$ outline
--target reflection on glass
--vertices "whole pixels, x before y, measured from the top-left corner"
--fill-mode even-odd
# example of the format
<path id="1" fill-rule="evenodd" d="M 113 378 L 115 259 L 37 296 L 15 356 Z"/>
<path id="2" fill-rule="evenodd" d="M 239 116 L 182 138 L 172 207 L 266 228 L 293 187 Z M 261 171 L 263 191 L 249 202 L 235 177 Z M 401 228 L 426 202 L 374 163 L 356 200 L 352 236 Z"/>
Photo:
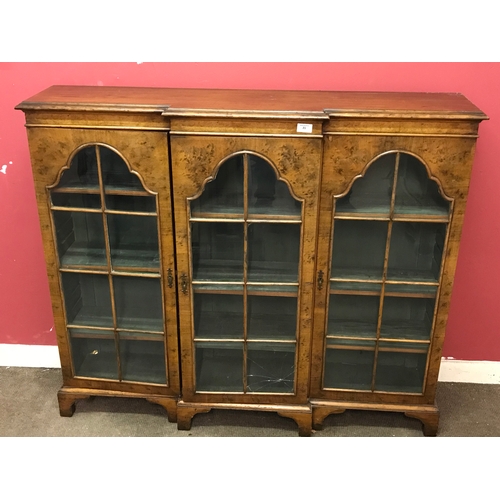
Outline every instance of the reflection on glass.
<path id="1" fill-rule="evenodd" d="M 295 353 L 295 344 L 253 343 L 248 343 L 247 352 L 247 388 L 248 392 L 270 392 L 289 393 L 294 391 Z"/>
<path id="2" fill-rule="evenodd" d="M 241 286 L 239 295 L 223 293 L 217 294 L 201 293 L 197 293 L 195 288 L 193 307 L 194 311 L 194 326 L 195 338 L 215 339 L 230 338 L 243 338 L 243 328 L 244 324 L 243 307 L 243 286 Z"/>
<path id="3" fill-rule="evenodd" d="M 380 297 L 376 295 L 356 295 L 330 294 L 330 302 L 328 312 L 328 335 L 375 338 L 376 337 L 378 316 Z"/>
<path id="4" fill-rule="evenodd" d="M 51 196 L 52 206 L 78 208 L 97 209 L 101 209 L 101 199 L 99 194 L 88 194 L 56 192 L 52 191 Z"/>
<path id="5" fill-rule="evenodd" d="M 143 191 L 144 189 L 138 176 L 132 173 L 131 173 L 122 157 L 108 147 L 103 146 L 99 146 L 100 159 L 101 163 L 102 176 L 105 192 L 112 190 L 136 190 Z"/>
<path id="6" fill-rule="evenodd" d="M 446 233 L 446 224 L 437 223 L 405 222 L 394 222 L 391 237 L 387 276 L 388 280 L 438 281 Z"/>
<path id="7" fill-rule="evenodd" d="M 105 196 L 106 209 L 111 210 L 130 212 L 141 212 L 156 213 L 156 198 L 154 195 L 146 196 L 109 195 L 108 195 Z"/>
<path id="8" fill-rule="evenodd" d="M 257 296 L 251 295 L 247 297 L 248 303 L 248 325 L 247 338 L 252 339 L 267 339 L 294 340 L 296 336 L 297 316 L 297 297 L 261 296 Z"/>
<path id="9" fill-rule="evenodd" d="M 290 192 L 288 185 L 283 181 L 279 181 L 275 171 L 271 165 L 265 160 L 255 155 L 248 154 L 249 170 L 249 191 L 248 210 L 249 214 L 297 216 L 301 216 L 301 203 L 293 198 Z"/>
<path id="10" fill-rule="evenodd" d="M 243 342 L 197 342 L 195 350 L 196 368 L 196 391 L 224 392 L 243 392 Z"/>
<path id="11" fill-rule="evenodd" d="M 113 281 L 117 322 L 117 327 L 125 329 L 161 332 L 163 331 L 163 318 L 161 286 L 159 278 L 144 278 L 124 276 L 114 276 Z"/>
<path id="12" fill-rule="evenodd" d="M 243 188 L 244 182 L 243 155 L 239 155 L 228 159 L 221 165 L 216 175 L 215 179 L 205 185 L 203 193 L 196 199 L 190 202 L 192 217 L 201 216 L 208 216 L 211 214 L 239 214 L 243 215 Z"/>
<path id="13" fill-rule="evenodd" d="M 113 268 L 128 267 L 138 267 L 159 269 L 159 254 L 157 221 L 156 217 L 113 214 L 107 215 L 110 242 L 111 260 Z"/>
<path id="14" fill-rule="evenodd" d="M 434 309 L 435 300 L 422 298 L 390 297 L 386 296 L 384 300 L 381 330 L 381 337 L 388 338 L 413 339 L 426 340 L 430 339 Z"/>
<path id="15" fill-rule="evenodd" d="M 192 222 L 191 227 L 192 255 L 193 276 L 194 280 L 227 281 L 243 281 L 243 260 L 244 256 L 243 245 L 243 234 L 244 226 L 240 223 L 200 223 Z"/>
<path id="16" fill-rule="evenodd" d="M 378 357 L 375 384 L 375 391 L 422 393 L 427 356 L 426 353 L 393 352 L 379 350 Z"/>
<path id="17" fill-rule="evenodd" d="M 325 356 L 324 388 L 338 389 L 367 390 L 371 390 L 372 377 L 375 348 L 375 342 L 349 341 L 330 340 L 333 346 L 344 347 L 351 346 L 348 348 L 327 348 Z M 356 350 L 356 345 L 359 346 Z"/>
<path id="18" fill-rule="evenodd" d="M 378 221 L 348 220 L 335 220 L 334 229 L 332 260 L 332 277 L 359 279 L 382 279 L 388 226 L 388 222 Z"/>
<path id="19" fill-rule="evenodd" d="M 401 153 L 400 156 L 398 178 L 396 190 L 395 207 L 395 214 L 412 214 L 435 215 L 448 216 L 450 209 L 450 202 L 444 199 L 439 192 L 438 184 L 429 178 L 427 171 L 423 163 L 415 157 L 405 153 Z"/>
<path id="20" fill-rule="evenodd" d="M 336 203 L 336 213 L 356 213 L 383 214 L 388 215 L 390 211 L 391 198 L 394 180 L 395 164 L 396 154 L 388 154 L 379 158 L 369 166 L 364 176 L 355 180 L 348 194 L 338 199 Z"/>
<path id="21" fill-rule="evenodd" d="M 66 273 L 61 273 L 62 285 L 66 313 L 67 323 L 76 325 L 87 326 L 113 327 L 109 283 L 107 275 L 102 275 L 78 273 Z"/>
<path id="22" fill-rule="evenodd" d="M 163 336 L 150 335 L 151 340 L 128 340 L 127 333 L 123 332 L 120 335 L 120 356 L 122 375 L 122 379 L 128 381 L 146 382 L 162 384 L 166 384 L 166 373 L 165 356 Z"/>
<path id="23" fill-rule="evenodd" d="M 99 179 L 97 165 L 96 150 L 95 146 L 89 146 L 80 150 L 73 158 L 70 164 L 70 168 L 63 171 L 57 188 L 69 187 L 74 188 L 99 188 Z"/>
<path id="24" fill-rule="evenodd" d="M 298 282 L 298 274 L 300 243 L 300 224 L 282 224 L 258 223 L 248 225 L 248 281 L 255 282 Z"/>
<path id="25" fill-rule="evenodd" d="M 94 338 L 76 337 L 70 336 L 71 350 L 75 376 L 91 377 L 118 380 L 118 371 L 115 341 L 112 332 L 109 332 L 109 338 Z M 72 330 L 72 332 L 78 332 L 78 330 Z"/>
<path id="26" fill-rule="evenodd" d="M 65 211 L 53 211 L 53 218 L 55 227 L 56 235 L 57 248 L 60 261 L 62 267 L 69 266 L 107 266 L 102 215 L 98 213 L 72 212 Z"/>

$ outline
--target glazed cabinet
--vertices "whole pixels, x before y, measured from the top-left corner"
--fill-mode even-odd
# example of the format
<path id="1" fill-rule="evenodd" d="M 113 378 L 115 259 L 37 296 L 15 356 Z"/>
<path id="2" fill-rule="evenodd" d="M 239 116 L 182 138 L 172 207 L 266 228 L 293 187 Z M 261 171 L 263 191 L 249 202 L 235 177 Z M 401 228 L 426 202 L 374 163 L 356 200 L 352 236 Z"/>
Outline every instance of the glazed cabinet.
<path id="1" fill-rule="evenodd" d="M 350 409 L 396 411 L 423 421 L 425 434 L 436 435 L 439 415 L 434 399 L 479 123 L 488 117 L 460 94 L 429 94 L 80 87 L 52 87 L 17 106 L 25 115 L 64 384 L 58 394 L 61 415 L 72 416 L 75 400 L 97 395 L 145 398 L 164 407 L 179 429 L 188 430 L 195 414 L 220 409 L 272 411 L 295 421 L 302 436 L 320 429 L 327 416 Z"/>
<path id="2" fill-rule="evenodd" d="M 168 164 L 168 150 L 164 133 L 83 128 L 78 122 L 67 128 L 54 128 L 30 124 L 28 115 L 28 132 L 55 323 L 59 346 L 63 376 L 63 386 L 58 394 L 61 415 L 72 416 L 75 400 L 97 395 L 129 397 L 144 397 L 165 407 L 172 422 L 176 420 L 176 400 L 180 392 L 179 378 L 170 191 L 168 176 L 162 175 L 157 165 Z"/>

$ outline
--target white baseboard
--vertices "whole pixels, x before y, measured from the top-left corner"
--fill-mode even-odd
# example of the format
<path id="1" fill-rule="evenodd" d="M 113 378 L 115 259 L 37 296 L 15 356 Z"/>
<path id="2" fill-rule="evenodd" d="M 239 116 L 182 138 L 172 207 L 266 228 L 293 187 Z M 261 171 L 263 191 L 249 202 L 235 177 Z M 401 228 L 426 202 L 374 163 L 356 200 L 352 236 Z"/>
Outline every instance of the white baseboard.
<path id="1" fill-rule="evenodd" d="M 438 381 L 444 382 L 459 382 L 489 384 L 500 384 L 500 362 L 496 361 L 472 361 L 449 359 L 442 358 Z"/>
<path id="2" fill-rule="evenodd" d="M 439 381 L 444 382 L 458 382 L 488 384 L 500 384 L 500 362 L 492 361 L 472 361 L 449 359 L 442 358 L 439 376 Z M 61 368 L 59 355 L 57 346 L 24 345 L 8 344 L 0 344 L 0 366 L 24 367 Z"/>
<path id="3" fill-rule="evenodd" d="M 58 346 L 32 345 L 0 344 L 0 366 L 21 367 L 59 368 L 61 367 L 58 349 Z"/>

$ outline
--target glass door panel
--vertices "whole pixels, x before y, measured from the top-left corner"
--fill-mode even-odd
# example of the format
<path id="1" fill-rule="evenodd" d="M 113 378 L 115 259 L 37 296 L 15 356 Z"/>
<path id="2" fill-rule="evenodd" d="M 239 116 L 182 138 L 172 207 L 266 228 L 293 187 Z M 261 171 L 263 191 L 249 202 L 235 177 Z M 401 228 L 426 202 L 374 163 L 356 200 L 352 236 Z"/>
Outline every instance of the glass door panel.
<path id="1" fill-rule="evenodd" d="M 59 184 L 51 190 L 52 212 L 61 271 L 61 280 L 72 351 L 74 372 L 75 376 L 88 376 L 100 378 L 166 384 L 166 377 L 162 288 L 160 274 L 156 195 L 149 193 L 143 186 L 139 177 L 130 171 L 125 161 L 118 153 L 103 145 L 91 145 L 80 150 L 74 157 L 68 170 L 63 171 Z M 110 288 L 110 273 L 121 275 L 113 275 Z M 152 277 L 143 277 L 148 272 Z"/>
<path id="2" fill-rule="evenodd" d="M 362 390 L 371 390 L 375 351 L 375 342 L 369 341 L 359 341 L 336 339 L 328 339 L 326 348 L 323 386 L 326 388 L 339 389 Z"/>
<path id="3" fill-rule="evenodd" d="M 70 192 L 61 192 L 53 191 L 51 194 L 51 202 L 54 207 L 77 208 L 101 210 L 101 198 L 99 194 L 85 194 Z"/>
<path id="4" fill-rule="evenodd" d="M 156 278 L 148 278 L 124 276 L 113 276 L 113 283 L 115 300 L 117 327 L 123 329 L 158 332 L 163 332 L 163 319 L 162 296 L 160 279 Z"/>
<path id="5" fill-rule="evenodd" d="M 248 225 L 248 282 L 298 282 L 298 277 L 300 242 L 300 225 L 294 224 L 254 223 Z"/>
<path id="6" fill-rule="evenodd" d="M 221 392 L 243 392 L 243 361 L 244 357 L 243 348 L 243 342 L 196 342 L 195 352 L 196 374 L 196 391 Z"/>
<path id="7" fill-rule="evenodd" d="M 294 389 L 295 359 L 295 344 L 260 342 L 249 342 L 247 349 L 247 388 L 248 392 L 273 393 L 292 393 Z"/>
<path id="8" fill-rule="evenodd" d="M 53 211 L 53 217 L 56 235 L 57 248 L 61 267 L 107 267 L 103 222 L 101 213 L 74 212 L 66 211 Z"/>
<path id="9" fill-rule="evenodd" d="M 328 321 L 327 336 L 370 338 L 375 339 L 377 334 L 377 328 L 380 300 L 380 293 L 368 291 L 364 292 L 370 295 L 358 295 L 354 293 L 363 293 L 363 290 L 355 290 L 352 294 L 336 293 L 335 287 L 331 292 L 328 313 Z"/>
<path id="10" fill-rule="evenodd" d="M 247 297 L 248 309 L 248 327 L 247 338 L 252 340 L 257 339 L 282 340 L 295 340 L 296 336 L 297 322 L 297 297 L 267 296 L 250 295 Z"/>
<path id="11" fill-rule="evenodd" d="M 220 167 L 214 179 L 206 184 L 203 193 L 197 198 L 190 202 L 191 214 L 192 217 L 203 217 L 208 218 L 212 216 L 218 216 L 226 214 L 236 214 L 243 217 L 243 204 L 244 168 L 242 155 L 238 155 L 226 160 Z"/>
<path id="12" fill-rule="evenodd" d="M 346 196 L 339 198 L 336 202 L 336 214 L 342 214 L 348 213 L 355 214 L 366 214 L 388 216 L 390 211 L 392 188 L 393 188 L 395 165 L 395 155 L 384 155 L 378 159 L 369 167 L 364 176 L 356 180 L 351 189 Z"/>
<path id="13" fill-rule="evenodd" d="M 336 200 L 335 210 L 328 318 L 325 345 L 324 388 L 392 392 L 422 393 L 428 350 L 431 340 L 434 314 L 451 204 L 440 194 L 437 183 L 429 178 L 426 167 L 416 158 L 402 151 L 379 156 L 368 168 L 363 176 L 355 180 L 348 194 Z"/>
<path id="14" fill-rule="evenodd" d="M 385 338 L 411 339 L 420 340 L 430 340 L 435 303 L 435 300 L 426 298 L 398 297 L 390 297 L 386 296 L 384 300 L 380 337 Z"/>
<path id="15" fill-rule="evenodd" d="M 200 291 L 195 284 L 194 289 L 194 302 L 193 306 L 194 314 L 194 333 L 195 339 L 222 339 L 226 338 L 235 339 L 243 339 L 244 333 L 244 307 L 243 286 L 240 287 L 236 294 L 222 293 L 199 293 Z"/>
<path id="16" fill-rule="evenodd" d="M 388 223 L 381 221 L 347 220 L 335 220 L 334 225 L 331 277 L 358 280 L 364 279 L 381 280 L 384 267 L 384 260 L 388 228 Z"/>
<path id="17" fill-rule="evenodd" d="M 153 335 L 143 336 L 143 340 L 134 339 L 135 333 L 120 332 L 119 338 L 122 379 L 128 381 L 147 382 L 151 383 L 166 384 L 166 369 L 163 336 L 159 335 Z"/>
<path id="18" fill-rule="evenodd" d="M 258 215 L 271 215 L 292 216 L 300 218 L 301 214 L 301 203 L 293 198 L 290 192 L 288 185 L 283 181 L 278 180 L 275 172 L 264 159 L 254 155 L 249 155 L 249 166 L 248 179 L 249 185 L 248 198 L 248 213 L 255 217 Z"/>
<path id="19" fill-rule="evenodd" d="M 109 379 L 118 380 L 118 369 L 115 339 L 112 331 L 102 332 L 97 336 L 95 330 L 70 329 L 70 341 L 74 371 L 77 376 Z"/>
<path id="20" fill-rule="evenodd" d="M 442 197 L 439 191 L 438 184 L 428 177 L 428 173 L 422 162 L 412 155 L 400 153 L 399 168 L 394 213 L 400 215 L 406 214 L 425 215 L 431 215 L 448 217 L 450 210 L 450 202 Z"/>
<path id="21" fill-rule="evenodd" d="M 391 351 L 391 347 L 380 347 L 377 362 L 377 369 L 375 381 L 375 390 L 379 391 L 394 392 L 422 393 L 423 385 L 426 367 L 427 355 L 427 345 L 417 351 L 416 348 L 412 353 L 410 349 L 402 349 L 400 344 L 398 344 L 401 350 L 406 352 Z"/>
<path id="22" fill-rule="evenodd" d="M 191 244 L 194 344 L 196 364 L 196 391 L 221 392 L 271 392 L 286 393 L 294 391 L 300 249 L 301 243 L 301 204 L 293 198 L 286 183 L 277 179 L 276 171 L 267 161 L 255 155 L 243 153 L 227 159 L 220 167 L 215 179 L 205 185 L 203 193 L 190 203 Z M 216 342 L 231 339 L 235 342 Z"/>
<path id="23" fill-rule="evenodd" d="M 62 274 L 62 288 L 66 312 L 66 317 L 68 324 L 84 326 L 109 327 L 113 327 L 113 323 L 109 282 L 107 275 L 88 274 L 80 273 L 66 272 Z"/>
<path id="24" fill-rule="evenodd" d="M 111 260 L 111 264 L 114 269 L 126 268 L 141 268 L 159 271 L 160 260 L 159 256 L 157 218 L 155 217 L 126 215 L 118 214 L 107 214 Z"/>
<path id="25" fill-rule="evenodd" d="M 212 222 L 191 222 L 191 229 L 193 280 L 198 281 L 243 281 L 244 241 L 244 227 L 242 223 Z"/>
<path id="26" fill-rule="evenodd" d="M 392 229 L 387 276 L 387 280 L 400 280 L 436 282 L 439 280 L 439 276 L 447 226 L 446 224 L 436 223 L 408 222 L 394 222 Z"/>
<path id="27" fill-rule="evenodd" d="M 156 213 L 157 208 L 156 205 L 156 200 L 155 196 L 131 196 L 120 194 L 115 194 L 111 195 L 107 194 L 105 196 L 106 209 L 114 211 L 129 212 Z"/>

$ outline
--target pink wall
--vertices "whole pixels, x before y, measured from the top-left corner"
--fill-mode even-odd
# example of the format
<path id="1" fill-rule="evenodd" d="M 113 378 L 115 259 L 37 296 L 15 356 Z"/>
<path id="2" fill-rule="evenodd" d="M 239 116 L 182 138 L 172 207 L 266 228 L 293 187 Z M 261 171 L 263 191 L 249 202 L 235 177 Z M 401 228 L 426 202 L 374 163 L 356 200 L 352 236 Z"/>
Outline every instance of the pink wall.
<path id="1" fill-rule="evenodd" d="M 13 109 L 19 102 L 53 84 L 229 88 L 448 92 L 460 92 L 488 115 L 490 120 L 481 124 L 449 319 L 444 355 L 467 360 L 500 360 L 500 170 L 496 166 L 495 158 L 500 157 L 500 64 L 494 63 L 154 63 L 0 63 L 0 343 L 52 345 L 56 344 L 30 165 L 23 113 Z"/>

